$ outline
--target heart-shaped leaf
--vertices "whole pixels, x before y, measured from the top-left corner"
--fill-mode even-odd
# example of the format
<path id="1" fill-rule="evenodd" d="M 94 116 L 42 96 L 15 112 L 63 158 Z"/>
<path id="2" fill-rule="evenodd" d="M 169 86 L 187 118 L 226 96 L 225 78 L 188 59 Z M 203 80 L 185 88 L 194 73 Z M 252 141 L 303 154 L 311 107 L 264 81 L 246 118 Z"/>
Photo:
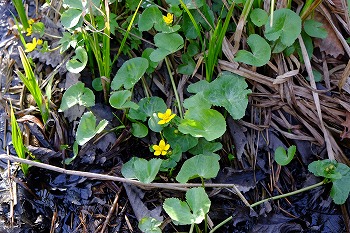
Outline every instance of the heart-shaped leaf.
<path id="1" fill-rule="evenodd" d="M 176 222 L 181 225 L 198 224 L 204 220 L 205 216 L 209 211 L 211 203 L 210 200 L 202 187 L 197 188 L 192 188 L 186 192 L 186 199 L 187 203 L 176 198 L 167 198 L 164 202 L 163 207 L 167 214 Z"/>
<path id="2" fill-rule="evenodd" d="M 90 107 L 95 105 L 95 96 L 93 92 L 88 88 L 84 87 L 84 83 L 80 82 L 80 81 L 70 87 L 64 92 L 61 103 L 60 110 L 60 111 L 64 111 L 73 106 L 77 104 L 87 107 Z"/>
<path id="3" fill-rule="evenodd" d="M 292 159 L 293 159 L 296 152 L 296 147 L 295 145 L 288 147 L 288 153 L 286 153 L 286 150 L 282 147 L 281 146 L 276 148 L 275 153 L 275 160 L 279 165 L 284 166 L 290 163 Z"/>
<path id="4" fill-rule="evenodd" d="M 150 54 L 150 59 L 154 62 L 158 62 L 165 58 L 168 55 L 173 53 L 177 51 L 183 47 L 184 41 L 182 37 L 179 34 L 175 33 L 159 33 L 154 36 L 154 40 L 155 44 L 158 48 Z"/>
<path id="5" fill-rule="evenodd" d="M 161 165 L 162 161 L 161 159 L 152 159 L 148 161 L 142 158 L 138 158 L 134 157 L 134 158 L 124 164 L 121 171 L 124 177 L 127 178 L 132 179 L 137 178 L 140 182 L 145 183 L 151 183 L 155 178 L 158 172 Z"/>
<path id="6" fill-rule="evenodd" d="M 185 152 L 197 145 L 198 141 L 198 138 L 193 137 L 187 134 L 183 134 L 174 128 L 170 127 L 167 127 L 163 129 L 164 136 L 169 144 L 173 147 L 172 148 L 179 144 L 180 147 L 182 152 Z"/>
<path id="7" fill-rule="evenodd" d="M 117 90 L 123 86 L 124 86 L 125 89 L 131 89 L 139 80 L 143 76 L 147 69 L 149 64 L 147 58 L 137 57 L 126 61 L 118 71 L 113 80 L 111 84 L 111 88 L 114 90 Z"/>
<path id="8" fill-rule="evenodd" d="M 213 153 L 209 155 L 199 154 L 185 161 L 178 174 L 176 177 L 176 180 L 181 183 L 185 183 L 189 180 L 194 178 L 201 177 L 204 179 L 207 179 L 216 177 L 220 168 L 219 162 L 218 162 L 220 158 L 219 156 Z"/>
<path id="9" fill-rule="evenodd" d="M 108 123 L 105 119 L 101 120 L 97 126 L 96 125 L 96 118 L 93 114 L 92 112 L 86 112 L 82 116 L 77 129 L 76 136 L 76 140 L 79 145 L 83 145 L 91 139 L 97 134 L 101 132 L 106 127 Z"/>
<path id="10" fill-rule="evenodd" d="M 265 24 L 266 24 L 268 19 L 268 15 L 266 11 L 262 9 L 258 8 L 256 8 L 252 10 L 250 14 L 250 18 L 253 23 L 254 24 L 258 27 L 260 27 Z"/>
<path id="11" fill-rule="evenodd" d="M 210 109 L 192 108 L 187 110 L 183 120 L 181 122 L 178 127 L 179 131 L 185 134 L 190 134 L 194 137 L 203 137 L 209 141 L 213 140 L 222 136 L 226 130 L 226 123 L 224 117 L 218 111 Z"/>
<path id="12" fill-rule="evenodd" d="M 150 30 L 153 26 L 154 24 L 158 24 L 159 22 L 162 18 L 162 14 L 160 10 L 159 10 L 157 6 L 151 6 L 147 8 L 146 8 L 140 16 L 139 18 L 138 25 L 140 31 L 146 31 Z"/>
<path id="13" fill-rule="evenodd" d="M 109 102 L 111 106 L 117 109 L 123 109 L 131 107 L 138 108 L 137 104 L 130 101 L 129 100 L 132 94 L 131 91 L 127 90 L 122 90 L 113 92 L 110 97 Z"/>
<path id="14" fill-rule="evenodd" d="M 245 115 L 245 111 L 247 107 L 248 103 L 248 95 L 252 90 L 246 89 L 248 86 L 244 78 L 238 75 L 227 72 L 222 72 L 217 79 L 210 83 L 208 88 L 204 90 L 203 94 L 206 99 L 216 106 L 220 106 L 224 107 L 230 114 L 234 119 L 241 119 Z"/>
<path id="15" fill-rule="evenodd" d="M 245 50 L 240 50 L 238 51 L 234 60 L 238 62 L 242 62 L 251 65 L 259 67 L 264 65 L 267 64 L 270 59 L 271 55 L 271 49 L 268 43 L 260 36 L 256 34 L 253 34 L 248 37 L 247 42 L 247 43 L 251 49 L 251 53 Z"/>
<path id="16" fill-rule="evenodd" d="M 73 58 L 67 62 L 66 65 L 67 70 L 71 72 L 72 73 L 79 73 L 84 69 L 86 65 L 88 60 L 88 56 L 86 51 L 83 47 L 79 46 L 75 51 L 75 56 L 71 57 Z"/>
<path id="17" fill-rule="evenodd" d="M 289 9 L 282 8 L 274 11 L 273 18 L 273 22 L 271 27 L 270 24 L 271 14 L 265 26 L 265 33 L 264 31 L 265 38 L 271 41 L 276 41 L 279 45 L 274 48 L 273 52 L 276 53 L 283 51 L 286 47 L 291 46 L 300 34 L 301 32 L 301 18 L 293 11 Z"/>

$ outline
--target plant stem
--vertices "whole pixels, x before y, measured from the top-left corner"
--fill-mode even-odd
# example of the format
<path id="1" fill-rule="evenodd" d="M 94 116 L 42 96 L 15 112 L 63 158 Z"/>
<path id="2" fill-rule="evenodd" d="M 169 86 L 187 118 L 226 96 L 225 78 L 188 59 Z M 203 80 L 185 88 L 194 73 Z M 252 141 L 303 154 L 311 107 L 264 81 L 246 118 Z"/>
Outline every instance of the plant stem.
<path id="1" fill-rule="evenodd" d="M 190 229 L 189 233 L 192 233 L 194 228 L 194 223 L 192 223 Z"/>
<path id="2" fill-rule="evenodd" d="M 173 89 L 177 103 L 180 117 L 183 119 L 182 107 L 179 96 L 177 90 L 174 80 L 170 66 L 169 61 L 167 57 L 165 57 L 166 66 L 169 74 Z"/>
<path id="3" fill-rule="evenodd" d="M 322 181 L 313 185 L 300 189 L 295 191 L 280 195 L 269 198 L 264 199 L 260 201 L 256 202 L 249 206 L 252 208 L 261 204 L 267 201 L 281 199 L 279 198 L 284 198 L 290 196 L 306 191 L 316 188 L 323 185 L 327 183 L 326 179 Z M 234 217 L 230 216 L 220 223 L 209 232 L 210 233 L 216 232 L 215 231 L 233 218 Z"/>
<path id="4" fill-rule="evenodd" d="M 327 182 L 324 180 L 320 182 L 315 184 L 298 190 L 284 194 L 276 196 L 275 196 L 268 198 L 262 200 L 254 203 L 250 206 L 252 208 L 261 204 L 267 201 L 281 199 L 279 198 L 284 198 L 290 196 L 301 193 L 302 192 L 310 190 L 317 187 L 321 186 Z"/>

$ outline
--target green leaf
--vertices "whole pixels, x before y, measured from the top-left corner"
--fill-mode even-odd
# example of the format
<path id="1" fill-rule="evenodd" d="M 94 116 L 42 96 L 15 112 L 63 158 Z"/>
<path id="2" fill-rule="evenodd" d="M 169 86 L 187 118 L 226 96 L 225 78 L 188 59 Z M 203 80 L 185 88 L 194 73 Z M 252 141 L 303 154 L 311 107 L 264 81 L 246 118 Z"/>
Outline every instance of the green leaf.
<path id="1" fill-rule="evenodd" d="M 158 24 L 162 19 L 162 14 L 160 10 L 159 10 L 157 6 L 151 6 L 147 8 L 146 8 L 140 16 L 139 18 L 138 25 L 140 31 L 146 31 L 150 30 L 153 26 L 154 24 Z"/>
<path id="2" fill-rule="evenodd" d="M 180 145 L 171 145 L 172 150 L 168 158 L 167 159 L 163 159 L 162 164 L 160 170 L 162 171 L 166 171 L 166 173 L 169 169 L 173 169 L 175 167 L 182 157 L 182 153 Z"/>
<path id="3" fill-rule="evenodd" d="M 118 71 L 113 80 L 111 84 L 111 88 L 114 90 L 117 90 L 123 86 L 124 86 L 125 89 L 131 89 L 139 80 L 143 76 L 147 69 L 149 64 L 147 60 L 147 59 L 140 57 L 136 57 L 126 61 Z"/>
<path id="4" fill-rule="evenodd" d="M 164 136 L 169 144 L 170 144 L 173 149 L 176 145 L 179 145 L 181 149 L 182 152 L 185 152 L 197 145 L 198 141 L 198 138 L 192 137 L 193 136 L 187 134 L 183 134 L 176 129 L 172 127 L 167 127 L 163 129 Z"/>
<path id="5" fill-rule="evenodd" d="M 326 38 L 328 34 L 327 31 L 323 26 L 323 24 L 317 21 L 311 19 L 309 20 L 305 20 L 304 23 L 304 29 L 307 34 L 312 37 L 320 38 L 324 39 Z"/>
<path id="6" fill-rule="evenodd" d="M 276 148 L 275 153 L 275 160 L 279 165 L 284 166 L 290 163 L 292 159 L 293 159 L 296 152 L 296 146 L 293 145 L 288 148 L 288 154 L 287 154 L 285 149 L 282 147 L 281 146 Z"/>
<path id="7" fill-rule="evenodd" d="M 74 48 L 76 47 L 78 42 L 77 39 L 78 35 L 74 34 L 71 34 L 67 32 L 63 32 L 63 36 L 62 37 L 59 41 L 59 44 L 61 44 L 60 53 L 62 53 L 69 49 L 70 47 Z"/>
<path id="8" fill-rule="evenodd" d="M 101 132 L 107 126 L 108 122 L 108 121 L 104 119 L 100 121 L 98 125 L 96 127 L 96 118 L 93 114 L 92 112 L 87 112 L 83 114 L 83 115 L 78 126 L 76 134 L 76 140 L 79 145 L 83 145 L 91 139 L 97 134 Z"/>
<path id="9" fill-rule="evenodd" d="M 142 232 L 147 233 L 162 233 L 161 229 L 159 227 L 162 223 L 162 221 L 160 221 L 154 218 L 150 217 L 143 217 L 138 224 L 138 227 Z"/>
<path id="10" fill-rule="evenodd" d="M 176 198 L 166 198 L 163 204 L 163 207 L 166 213 L 170 216 L 172 220 L 176 221 L 177 223 L 181 225 L 185 225 L 192 224 L 194 221 L 190 208 L 187 204 L 187 203 Z"/>
<path id="11" fill-rule="evenodd" d="M 129 117 L 136 120 L 146 121 L 147 117 L 151 116 L 155 113 L 159 113 L 159 112 L 163 113 L 166 111 L 167 107 L 163 99 L 162 99 L 158 97 L 151 97 L 147 98 L 148 97 L 141 99 L 138 104 L 139 108 L 135 110 L 136 109 L 131 109 L 129 112 L 128 117 Z"/>
<path id="12" fill-rule="evenodd" d="M 41 38 L 44 35 L 45 31 L 45 27 L 44 23 L 40 22 L 36 22 L 32 24 L 32 27 L 33 33 L 36 33 L 40 35 Z"/>
<path id="13" fill-rule="evenodd" d="M 160 121 L 160 120 L 157 115 L 156 113 L 153 113 L 151 117 L 149 118 L 148 123 L 148 127 L 154 132 L 161 132 L 163 130 L 163 126 L 157 123 Z"/>
<path id="14" fill-rule="evenodd" d="M 207 179 L 216 177 L 220 168 L 219 162 L 218 162 L 220 158 L 218 155 L 212 153 L 211 155 L 207 155 L 201 154 L 195 156 L 185 161 L 178 174 L 176 177 L 176 180 L 181 183 L 185 183 L 189 180 L 195 178 L 200 177 L 204 179 Z"/>
<path id="15" fill-rule="evenodd" d="M 72 28 L 78 24 L 80 20 L 82 13 L 82 11 L 78 9 L 70 8 L 62 13 L 61 18 L 61 22 L 64 27 L 70 29 L 68 28 Z"/>
<path id="16" fill-rule="evenodd" d="M 60 108 L 59 111 L 64 111 L 73 106 L 77 104 L 87 107 L 90 107 L 95 105 L 95 96 L 93 92 L 88 88 L 84 88 L 84 83 L 83 83 L 79 81 L 78 82 L 67 89 L 63 95 Z"/>
<path id="17" fill-rule="evenodd" d="M 199 187 L 197 188 L 193 188 L 187 191 L 186 194 L 186 198 L 187 202 L 191 209 L 193 213 L 194 219 L 194 223 L 198 224 L 202 222 L 204 220 L 205 216 L 209 211 L 211 203 L 209 198 L 205 191 L 203 187 Z"/>
<path id="18" fill-rule="evenodd" d="M 94 90 L 98 91 L 102 91 L 103 89 L 101 78 L 95 78 L 92 82 L 92 86 L 94 89 Z"/>
<path id="19" fill-rule="evenodd" d="M 135 157 L 123 165 L 121 172 L 125 178 L 137 178 L 140 182 L 145 183 L 151 183 L 155 178 L 158 172 L 161 165 L 162 161 L 161 159 L 151 159 L 150 161 L 144 160 L 146 159 L 140 158 Z"/>
<path id="20" fill-rule="evenodd" d="M 230 114 L 234 119 L 241 119 L 245 115 L 245 111 L 247 107 L 248 103 L 248 95 L 252 90 L 246 89 L 248 86 L 244 78 L 238 75 L 227 72 L 223 72 L 218 78 L 211 82 L 209 88 L 205 89 L 203 93 L 205 98 L 213 104 L 212 105 L 225 107 L 225 108 Z"/>
<path id="21" fill-rule="evenodd" d="M 222 144 L 219 142 L 209 142 L 203 138 L 199 138 L 198 143 L 197 145 L 189 150 L 190 153 L 194 155 L 209 153 L 213 153 L 217 151 L 222 149 Z"/>
<path id="22" fill-rule="evenodd" d="M 125 105 L 130 98 L 132 94 L 131 91 L 127 90 L 119 90 L 121 91 L 117 91 L 113 92 L 109 99 L 109 102 L 111 106 L 117 109 L 123 109 L 127 107 Z"/>
<path id="23" fill-rule="evenodd" d="M 199 94 L 193 95 L 188 98 L 184 100 L 183 106 L 188 109 L 195 108 L 200 108 L 207 109 L 211 108 L 211 102 L 205 98 L 203 92 L 200 92 Z"/>
<path id="24" fill-rule="evenodd" d="M 150 60 L 150 54 L 155 50 L 152 48 L 147 48 L 143 51 L 142 56 L 142 57 L 147 59 L 149 63 L 149 66 L 146 71 L 147 73 L 151 73 L 157 68 L 158 64 L 158 62 L 154 62 Z"/>
<path id="25" fill-rule="evenodd" d="M 268 15 L 266 11 L 262 9 L 258 8 L 254 9 L 253 9 L 250 14 L 250 18 L 254 25 L 258 26 L 256 27 L 261 27 L 263 25 L 267 23 L 268 19 Z"/>
<path id="26" fill-rule="evenodd" d="M 193 72 L 196 66 L 196 64 L 194 60 L 187 54 L 183 54 L 181 58 L 183 64 L 179 65 L 178 68 L 178 73 L 184 74 L 187 75 L 192 75 Z"/>
<path id="27" fill-rule="evenodd" d="M 133 123 L 132 122 L 131 132 L 135 137 L 142 138 L 146 136 L 147 136 L 148 132 L 148 129 L 144 124 L 137 122 Z"/>
<path id="28" fill-rule="evenodd" d="M 264 34 L 266 39 L 277 42 L 277 44 L 273 51 L 275 53 L 281 52 L 287 47 L 293 44 L 301 32 L 301 18 L 294 12 L 292 10 L 283 8 L 275 11 L 274 10 L 272 27 L 270 26 L 270 22 L 271 14 L 265 26 L 265 30 Z"/>
<path id="29" fill-rule="evenodd" d="M 338 205 L 344 204 L 349 196 L 350 188 L 350 173 L 346 174 L 348 175 L 342 177 L 342 179 L 336 180 L 334 181 L 332 186 L 330 195 L 332 198 L 335 204 L 340 204 Z"/>
<path id="30" fill-rule="evenodd" d="M 167 198 L 164 202 L 163 207 L 166 212 L 171 218 L 172 220 L 181 225 L 198 224 L 204 220 L 205 216 L 209 211 L 211 203 L 207 195 L 202 187 L 192 188 L 186 192 L 186 199 L 187 203 L 176 198 Z"/>
<path id="31" fill-rule="evenodd" d="M 316 176 L 320 176 L 329 179 L 333 182 L 334 181 L 342 178 L 342 173 L 344 173 L 344 171 L 342 171 L 340 172 L 337 168 L 339 164 L 335 161 L 334 161 L 327 159 L 325 160 L 319 161 L 315 161 L 309 164 L 308 168 L 310 172 L 311 172 Z"/>
<path id="32" fill-rule="evenodd" d="M 205 1 L 203 0 L 183 0 L 183 2 L 189 10 L 190 9 L 197 9 L 201 7 L 205 4 Z M 179 0 L 166 0 L 167 3 L 171 5 L 179 5 L 181 4 Z"/>
<path id="33" fill-rule="evenodd" d="M 65 0 L 63 1 L 64 7 L 69 8 L 74 8 L 78 9 L 83 10 L 83 5 L 82 1 L 70 0 Z"/>
<path id="34" fill-rule="evenodd" d="M 73 58 L 67 62 L 66 65 L 67 70 L 71 72 L 72 73 L 79 73 L 84 69 L 86 65 L 88 60 L 88 56 L 86 51 L 83 47 L 79 46 L 75 51 L 75 56 L 71 57 Z"/>
<path id="35" fill-rule="evenodd" d="M 150 59 L 154 62 L 158 62 L 165 58 L 166 56 L 175 52 L 179 50 L 183 47 L 184 41 L 182 37 L 179 34 L 175 33 L 159 33 L 154 36 L 154 40 L 155 44 L 158 48 L 150 54 Z"/>
<path id="36" fill-rule="evenodd" d="M 207 140 L 210 141 L 220 137 L 225 133 L 226 129 L 226 123 L 224 117 L 218 111 L 210 109 L 195 108 L 191 108 L 186 111 L 184 118 L 180 123 L 178 127 L 179 131 L 185 134 L 190 134 L 194 137 L 203 137 Z"/>
<path id="37" fill-rule="evenodd" d="M 270 59 L 271 55 L 271 49 L 268 43 L 260 36 L 256 34 L 253 34 L 248 37 L 247 42 L 252 51 L 252 53 L 249 52 L 245 50 L 240 50 L 238 51 L 234 60 L 238 62 L 242 62 L 251 65 L 259 67 L 264 65 L 267 64 Z"/>

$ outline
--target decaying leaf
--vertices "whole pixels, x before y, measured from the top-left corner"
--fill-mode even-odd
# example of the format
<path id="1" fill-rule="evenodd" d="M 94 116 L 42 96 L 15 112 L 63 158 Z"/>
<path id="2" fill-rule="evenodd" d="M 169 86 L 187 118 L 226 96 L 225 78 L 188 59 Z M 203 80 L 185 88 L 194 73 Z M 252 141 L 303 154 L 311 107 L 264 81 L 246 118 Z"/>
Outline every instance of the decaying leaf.
<path id="1" fill-rule="evenodd" d="M 321 51 L 324 51 L 325 53 L 334 57 L 337 57 L 344 54 L 344 50 L 342 45 L 336 34 L 332 28 L 332 27 L 325 17 L 323 15 L 316 11 L 314 19 L 317 21 L 322 23 L 328 34 L 328 36 L 324 39 L 315 39 L 315 47 L 319 47 Z"/>

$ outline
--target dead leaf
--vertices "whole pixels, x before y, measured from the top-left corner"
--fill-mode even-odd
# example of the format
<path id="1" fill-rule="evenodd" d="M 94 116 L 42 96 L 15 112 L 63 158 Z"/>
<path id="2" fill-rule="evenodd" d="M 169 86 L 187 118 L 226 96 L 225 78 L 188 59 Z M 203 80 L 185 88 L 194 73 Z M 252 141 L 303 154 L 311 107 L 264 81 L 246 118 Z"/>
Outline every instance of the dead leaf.
<path id="1" fill-rule="evenodd" d="M 341 139 L 343 140 L 345 138 L 350 138 L 350 112 L 346 112 L 346 120 L 342 123 L 340 124 L 345 127 L 344 128 L 343 132 L 340 135 Z"/>
<path id="2" fill-rule="evenodd" d="M 319 47 L 321 51 L 323 51 L 328 55 L 332 56 L 336 58 L 340 55 L 344 55 L 344 50 L 342 45 L 331 25 L 324 16 L 320 13 L 316 11 L 315 12 L 315 20 L 323 24 L 323 27 L 327 30 L 328 36 L 324 39 L 319 39 L 317 38 L 313 41 L 315 41 L 315 47 Z"/>

